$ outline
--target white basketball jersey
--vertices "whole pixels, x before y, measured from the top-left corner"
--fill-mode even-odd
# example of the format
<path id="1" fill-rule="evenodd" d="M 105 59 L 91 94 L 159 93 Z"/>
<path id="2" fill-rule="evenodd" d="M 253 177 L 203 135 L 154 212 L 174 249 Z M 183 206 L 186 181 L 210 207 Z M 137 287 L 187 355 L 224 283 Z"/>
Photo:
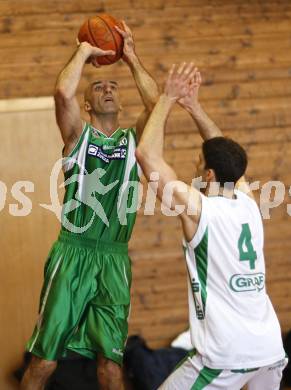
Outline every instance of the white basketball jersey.
<path id="1" fill-rule="evenodd" d="M 265 266 L 263 250 L 263 226 L 259 209 L 255 201 L 241 191 L 235 191 L 236 199 L 230 199 L 218 196 L 214 197 L 206 197 L 201 194 L 202 200 L 202 210 L 197 232 L 191 242 L 183 242 L 189 275 L 188 282 L 189 309 L 191 336 L 193 345 L 202 356 L 204 365 L 211 368 L 224 369 L 245 369 L 266 366 L 284 358 L 285 354 L 282 345 L 280 325 L 265 288 Z"/>

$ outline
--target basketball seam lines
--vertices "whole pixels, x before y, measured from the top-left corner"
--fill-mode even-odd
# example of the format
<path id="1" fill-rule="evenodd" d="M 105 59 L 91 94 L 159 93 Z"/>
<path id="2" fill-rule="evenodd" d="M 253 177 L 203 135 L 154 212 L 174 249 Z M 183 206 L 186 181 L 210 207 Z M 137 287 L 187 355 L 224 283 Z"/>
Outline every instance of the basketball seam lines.
<path id="1" fill-rule="evenodd" d="M 90 23 L 90 19 L 88 19 L 88 31 L 92 40 L 94 43 L 96 47 L 98 47 L 96 42 L 94 38 L 94 36 L 91 30 Z"/>
<path id="2" fill-rule="evenodd" d="M 117 57 L 117 53 L 118 47 L 115 37 L 111 30 L 111 28 L 106 21 L 102 18 L 96 15 L 96 17 L 97 17 L 102 20 L 102 21 L 106 26 L 110 32 L 112 36 L 113 40 L 115 44 L 115 49 L 116 53 L 115 54 L 115 58 Z"/>

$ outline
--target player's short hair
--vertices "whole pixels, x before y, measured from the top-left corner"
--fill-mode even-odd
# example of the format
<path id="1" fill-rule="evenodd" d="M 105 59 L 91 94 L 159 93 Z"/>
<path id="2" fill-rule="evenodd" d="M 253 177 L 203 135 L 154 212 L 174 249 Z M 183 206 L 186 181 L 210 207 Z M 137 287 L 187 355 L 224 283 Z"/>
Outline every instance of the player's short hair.
<path id="1" fill-rule="evenodd" d="M 210 139 L 203 142 L 202 147 L 203 154 L 205 161 L 205 169 L 213 169 L 216 177 L 216 181 L 220 183 L 220 186 L 224 186 L 227 183 L 236 183 L 244 174 L 246 170 L 248 161 L 246 152 L 238 143 L 228 138 L 222 137 L 217 137 Z"/>

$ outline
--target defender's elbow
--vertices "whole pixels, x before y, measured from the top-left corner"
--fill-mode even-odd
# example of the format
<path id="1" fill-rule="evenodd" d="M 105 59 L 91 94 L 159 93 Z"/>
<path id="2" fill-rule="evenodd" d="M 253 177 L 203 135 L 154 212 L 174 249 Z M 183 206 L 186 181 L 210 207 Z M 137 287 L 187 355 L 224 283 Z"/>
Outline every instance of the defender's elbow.
<path id="1" fill-rule="evenodd" d="M 141 165 L 142 161 L 144 161 L 144 152 L 143 148 L 139 147 L 137 147 L 135 151 L 135 156 L 137 161 L 138 161 Z"/>
<path id="2" fill-rule="evenodd" d="M 135 152 L 136 159 L 141 167 L 145 175 L 149 174 L 153 171 L 158 170 L 161 165 L 162 159 L 158 156 L 145 149 L 141 148 L 143 147 L 138 147 Z"/>
<path id="3" fill-rule="evenodd" d="M 148 164 L 148 162 L 152 160 L 153 156 L 151 155 L 150 151 L 145 148 L 141 146 L 138 146 L 135 152 L 136 159 L 140 165 L 141 167 L 145 168 Z"/>

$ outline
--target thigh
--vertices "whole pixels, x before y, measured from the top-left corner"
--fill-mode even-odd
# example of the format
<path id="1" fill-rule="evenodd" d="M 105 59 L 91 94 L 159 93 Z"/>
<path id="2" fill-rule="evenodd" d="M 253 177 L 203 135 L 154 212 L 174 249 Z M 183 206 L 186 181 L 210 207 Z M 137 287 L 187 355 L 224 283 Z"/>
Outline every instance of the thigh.
<path id="1" fill-rule="evenodd" d="M 287 359 L 284 359 L 272 365 L 260 368 L 258 372 L 254 375 L 252 379 L 248 381 L 248 390 L 279 390 L 282 377 L 282 373 L 287 363 Z"/>
<path id="2" fill-rule="evenodd" d="M 119 365 L 122 365 L 125 346 L 128 334 L 128 323 L 129 305 L 95 305 L 90 303 L 87 308 L 84 317 L 79 326 L 67 345 L 68 349 L 73 350 L 89 358 L 95 358 L 97 353 Z"/>
<path id="3" fill-rule="evenodd" d="M 159 388 L 159 390 L 178 390 L 183 389 L 187 390 L 191 388 L 195 382 L 195 381 L 199 375 L 199 370 L 191 364 L 190 357 L 186 357 L 176 368 L 172 373 Z"/>
<path id="4" fill-rule="evenodd" d="M 219 389 L 229 389 L 225 385 L 225 372 L 221 370 L 209 368 L 204 366 L 202 362 L 201 356 L 194 351 L 189 353 L 190 354 L 179 363 L 174 371 L 159 388 L 159 390 L 182 390 Z M 231 390 L 237 390 L 232 385 Z"/>
<path id="5" fill-rule="evenodd" d="M 116 254 L 98 254 L 99 271 L 95 278 L 95 284 L 94 295 L 88 304 L 78 328 L 67 346 L 68 349 L 77 351 L 85 356 L 93 358 L 98 353 L 110 360 L 120 365 L 122 364 L 125 345 L 128 333 L 128 320 L 130 309 L 130 293 L 131 275 L 130 264 L 128 256 Z"/>
<path id="6" fill-rule="evenodd" d="M 196 354 L 193 357 L 189 356 L 184 360 L 161 386 L 158 390 L 201 390 L 203 389 L 208 390 L 240 390 L 247 379 L 244 375 L 234 373 L 229 370 L 212 369 L 204 366 L 200 355 Z"/>
<path id="7" fill-rule="evenodd" d="M 64 355 L 64 351 L 66 343 L 74 332 L 77 325 L 88 302 L 91 298 L 92 282 L 92 274 L 90 257 L 87 252 L 77 248 L 73 248 L 62 244 L 57 244 L 50 255 L 45 268 L 45 278 L 41 295 L 39 317 L 33 334 L 27 345 L 27 349 L 37 356 L 50 360 L 56 360 Z"/>
<path id="8" fill-rule="evenodd" d="M 129 305 L 130 303 L 131 274 L 131 264 L 128 255 L 112 253 L 103 253 L 97 254 L 96 258 L 100 267 L 98 274 L 96 276 L 96 288 L 94 296 L 91 302 L 95 305 Z"/>

